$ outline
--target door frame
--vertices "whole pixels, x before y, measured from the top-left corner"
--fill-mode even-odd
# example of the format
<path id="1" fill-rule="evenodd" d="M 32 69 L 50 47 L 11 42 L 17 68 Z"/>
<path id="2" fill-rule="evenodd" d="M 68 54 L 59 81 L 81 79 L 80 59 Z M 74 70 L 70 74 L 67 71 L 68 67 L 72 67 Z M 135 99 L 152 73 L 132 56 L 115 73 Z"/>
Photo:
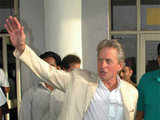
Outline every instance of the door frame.
<path id="1" fill-rule="evenodd" d="M 160 34 L 158 33 L 141 33 L 140 35 L 140 39 L 138 43 L 138 46 L 140 46 L 136 48 L 138 49 L 137 52 L 138 52 L 137 55 L 138 55 L 137 58 L 138 58 L 137 63 L 137 81 L 139 84 L 139 80 L 141 76 L 145 73 L 146 65 L 146 47 L 145 45 L 146 41 L 159 41 L 160 43 Z"/>

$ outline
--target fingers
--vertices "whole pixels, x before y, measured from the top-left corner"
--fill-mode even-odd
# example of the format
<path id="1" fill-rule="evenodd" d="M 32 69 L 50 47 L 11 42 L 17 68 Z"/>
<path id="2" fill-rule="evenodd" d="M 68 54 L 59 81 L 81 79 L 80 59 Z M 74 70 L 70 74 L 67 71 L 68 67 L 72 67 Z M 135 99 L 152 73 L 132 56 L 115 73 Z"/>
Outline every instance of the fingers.
<path id="1" fill-rule="evenodd" d="M 7 30 L 9 34 L 10 34 L 16 30 L 20 30 L 21 29 L 21 25 L 19 21 L 18 21 L 16 17 L 14 17 L 10 16 L 6 21 L 6 24 L 4 26 Z"/>
<path id="2" fill-rule="evenodd" d="M 8 19 L 7 18 L 6 23 L 4 26 L 8 32 L 10 34 L 11 34 L 13 30 L 10 23 Z"/>
<path id="3" fill-rule="evenodd" d="M 17 18 L 15 17 L 14 16 L 12 22 L 13 28 L 17 29 L 21 29 L 21 25 Z"/>
<path id="4" fill-rule="evenodd" d="M 21 34 L 21 35 L 25 35 L 24 31 L 24 27 L 22 26 L 20 30 Z"/>
<path id="5" fill-rule="evenodd" d="M 22 32 L 24 32 L 24 26 L 22 26 L 21 29 Z"/>

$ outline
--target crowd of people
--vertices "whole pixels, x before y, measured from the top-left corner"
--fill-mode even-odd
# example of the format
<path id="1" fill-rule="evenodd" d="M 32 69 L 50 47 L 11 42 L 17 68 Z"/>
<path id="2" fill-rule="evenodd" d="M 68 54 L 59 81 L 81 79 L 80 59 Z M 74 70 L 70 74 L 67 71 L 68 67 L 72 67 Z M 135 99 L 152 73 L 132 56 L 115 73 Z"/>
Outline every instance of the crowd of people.
<path id="1" fill-rule="evenodd" d="M 29 89 L 23 96 L 20 109 L 19 116 L 19 120 L 136 120 L 159 120 L 160 118 L 159 111 L 160 113 L 160 106 L 159 101 L 160 97 L 159 93 L 160 89 L 160 81 L 159 74 L 160 76 L 160 71 L 158 70 L 144 74 L 140 80 L 138 87 L 131 78 L 133 74 L 133 68 L 129 64 L 125 63 L 125 58 L 123 49 L 120 43 L 116 40 L 102 40 L 97 46 L 97 74 L 87 70 L 80 69 L 81 61 L 79 57 L 75 55 L 70 54 L 66 56 L 61 60 L 61 56 L 56 53 L 48 51 L 38 57 L 35 52 L 26 44 L 26 37 L 23 26 L 20 23 L 16 17 L 10 16 L 6 21 L 5 27 L 10 35 L 10 40 L 13 46 L 15 47 L 14 56 L 28 66 L 39 78 L 39 84 L 35 87 Z"/>

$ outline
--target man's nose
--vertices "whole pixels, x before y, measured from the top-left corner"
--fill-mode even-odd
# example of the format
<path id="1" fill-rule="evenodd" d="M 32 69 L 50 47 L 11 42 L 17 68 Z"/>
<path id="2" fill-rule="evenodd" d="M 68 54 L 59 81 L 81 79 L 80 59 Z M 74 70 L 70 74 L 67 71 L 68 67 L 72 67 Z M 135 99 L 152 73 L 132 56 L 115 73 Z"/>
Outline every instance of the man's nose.
<path id="1" fill-rule="evenodd" d="M 107 64 L 105 60 L 102 60 L 101 65 L 102 69 L 103 68 L 107 67 Z"/>

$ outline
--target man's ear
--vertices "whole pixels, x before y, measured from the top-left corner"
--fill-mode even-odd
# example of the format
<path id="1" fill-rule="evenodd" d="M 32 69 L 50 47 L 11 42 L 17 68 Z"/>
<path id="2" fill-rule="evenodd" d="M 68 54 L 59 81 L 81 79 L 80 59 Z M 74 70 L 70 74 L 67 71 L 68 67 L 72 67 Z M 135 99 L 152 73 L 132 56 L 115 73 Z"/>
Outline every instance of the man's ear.
<path id="1" fill-rule="evenodd" d="M 123 69 L 124 65 L 123 61 L 122 63 L 121 61 L 119 64 L 119 71 L 121 71 Z"/>

